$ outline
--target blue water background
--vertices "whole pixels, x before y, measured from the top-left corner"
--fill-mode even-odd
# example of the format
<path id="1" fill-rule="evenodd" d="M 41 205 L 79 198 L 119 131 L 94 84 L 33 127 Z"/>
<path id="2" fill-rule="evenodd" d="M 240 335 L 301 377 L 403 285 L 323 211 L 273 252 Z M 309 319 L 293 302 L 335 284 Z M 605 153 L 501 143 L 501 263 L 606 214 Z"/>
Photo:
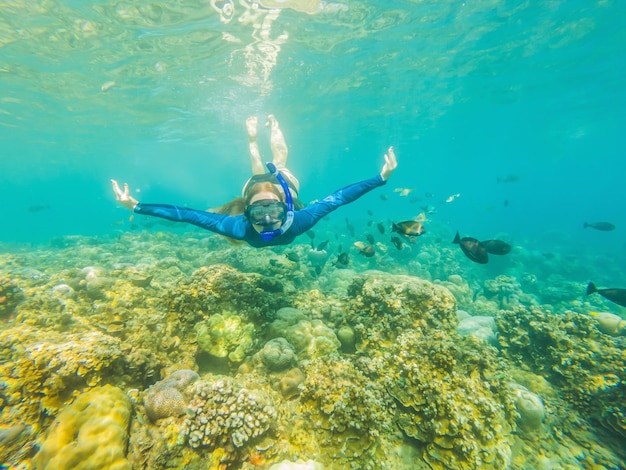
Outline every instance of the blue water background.
<path id="1" fill-rule="evenodd" d="M 617 1 L 483 2 L 436 1 L 342 2 L 339 9 L 312 15 L 285 8 L 271 26 L 270 39 L 288 33 L 265 77 L 254 48 L 253 25 L 236 19 L 243 11 L 238 4 L 234 21 L 224 25 L 207 2 L 135 2 L 128 6 L 108 1 L 53 1 L 44 3 L 10 2 L 0 10 L 0 195 L 3 209 L 0 242 L 45 244 L 55 237 L 71 235 L 109 236 L 129 229 L 129 212 L 115 203 L 109 184 L 110 177 L 128 182 L 139 200 L 212 208 L 238 195 L 250 172 L 244 121 L 248 115 L 277 115 L 290 148 L 289 166 L 302 182 L 301 199 L 311 202 L 349 183 L 377 174 L 388 146 L 395 145 L 400 165 L 389 184 L 329 217 L 325 223 L 344 228 L 346 217 L 360 228 L 370 219 L 388 221 L 414 218 L 427 203 L 435 206 L 428 236 L 451 240 L 455 232 L 483 239 L 505 234 L 516 244 L 532 249 L 607 256 L 619 264 L 626 258 L 626 217 L 624 201 L 626 97 L 623 82 L 626 71 L 626 3 Z M 583 231 L 583 222 L 608 221 L 618 225 L 614 232 Z M 269 156 L 267 131 L 261 125 L 259 139 L 263 155 Z M 415 188 L 407 198 L 394 193 L 393 188 Z M 150 230 L 199 230 L 192 227 L 157 227 Z M 516 183 L 497 183 L 509 174 L 520 178 Z M 450 204 L 443 201 L 456 192 L 462 195 Z"/>

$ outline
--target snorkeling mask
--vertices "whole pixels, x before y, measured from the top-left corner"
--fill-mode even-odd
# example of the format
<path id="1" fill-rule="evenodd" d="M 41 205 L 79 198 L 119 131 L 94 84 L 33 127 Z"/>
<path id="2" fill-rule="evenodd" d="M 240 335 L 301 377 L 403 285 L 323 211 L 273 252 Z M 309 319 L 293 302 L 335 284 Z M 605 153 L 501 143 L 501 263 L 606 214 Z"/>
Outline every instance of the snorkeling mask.
<path id="1" fill-rule="evenodd" d="M 247 207 L 246 212 L 247 218 L 252 224 L 266 227 L 267 226 L 271 226 L 277 223 L 282 222 L 287 211 L 287 206 L 283 203 L 279 201 L 269 199 L 265 199 L 254 202 Z"/>
<path id="2" fill-rule="evenodd" d="M 282 221 L 282 225 L 278 229 L 274 230 L 261 231 L 259 234 L 263 241 L 271 241 L 277 236 L 285 232 L 291 227 L 294 217 L 294 207 L 292 195 L 287 183 L 282 175 L 273 163 L 269 162 L 266 165 L 271 175 L 276 177 L 282 188 L 285 194 L 286 202 L 286 206 L 282 202 L 271 200 L 264 200 L 258 201 L 250 205 L 245 211 L 249 221 L 253 224 L 267 227 Z"/>

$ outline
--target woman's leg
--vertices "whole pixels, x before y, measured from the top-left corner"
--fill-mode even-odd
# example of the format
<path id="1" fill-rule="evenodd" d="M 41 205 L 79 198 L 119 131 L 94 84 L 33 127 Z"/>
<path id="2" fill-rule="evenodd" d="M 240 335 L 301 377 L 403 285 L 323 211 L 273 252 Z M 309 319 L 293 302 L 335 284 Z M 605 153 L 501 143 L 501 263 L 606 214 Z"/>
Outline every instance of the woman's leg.
<path id="1" fill-rule="evenodd" d="M 288 151 L 284 136 L 274 115 L 268 115 L 268 122 L 270 126 L 270 145 L 273 156 L 273 163 L 280 169 L 284 169 L 286 166 L 288 155 Z"/>
<path id="2" fill-rule="evenodd" d="M 257 141 L 257 127 L 258 121 L 256 116 L 253 116 L 246 119 L 246 127 L 248 134 L 252 173 L 254 175 L 265 174 L 265 168 L 261 159 L 260 153 Z"/>

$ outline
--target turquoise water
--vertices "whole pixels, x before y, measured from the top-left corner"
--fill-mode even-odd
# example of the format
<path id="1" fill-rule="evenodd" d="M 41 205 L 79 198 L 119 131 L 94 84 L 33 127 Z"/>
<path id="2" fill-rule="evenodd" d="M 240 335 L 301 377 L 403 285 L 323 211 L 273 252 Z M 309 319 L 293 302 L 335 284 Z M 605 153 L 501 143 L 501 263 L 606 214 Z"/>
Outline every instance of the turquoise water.
<path id="1" fill-rule="evenodd" d="M 464 468 L 514 468 L 624 468 L 626 308 L 585 290 L 590 280 L 601 288 L 626 287 L 626 213 L 624 209 L 626 74 L 626 3 L 615 0 L 488 1 L 412 0 L 388 1 L 250 0 L 123 1 L 119 0 L 10 0 L 0 3 L 0 200 L 4 201 L 0 238 L 0 462 L 12 468 L 32 468 L 33 458 L 56 418 L 78 396 L 105 382 L 120 388 L 133 401 L 131 427 L 123 443 L 133 468 L 229 468 L 265 468 L 284 459 L 317 458 L 333 468 L 453 468 L 471 454 Z M 302 201 L 319 200 L 342 186 L 377 175 L 392 144 L 400 165 L 386 186 L 331 214 L 291 246 L 258 250 L 231 244 L 196 227 L 131 214 L 116 202 L 108 180 L 128 182 L 137 200 L 206 209 L 237 197 L 250 172 L 245 119 L 258 115 L 260 152 L 270 160 L 267 114 L 276 115 L 289 146 L 289 167 L 300 180 Z M 237 449 L 192 451 L 173 436 L 184 418 L 176 414 L 154 424 L 145 417 L 142 395 L 173 370 L 196 369 L 208 390 L 219 376 L 272 394 L 281 418 L 268 438 Z M 300 378 L 280 377 L 260 359 L 263 345 L 284 332 L 289 314 L 297 322 L 292 344 L 316 325 L 320 352 L 299 351 L 291 361 Z M 227 359 L 199 346 L 198 324 L 222 316 L 236 325 L 210 332 L 225 337 L 247 331 L 245 358 Z M 490 257 L 488 265 L 473 264 L 452 242 L 457 229 L 461 235 L 510 242 L 511 254 Z M 390 239 L 390 223 L 413 219 L 426 210 L 426 233 L 397 251 Z M 544 400 L 546 415 L 525 431 L 520 398 L 526 391 Z M 490 326 L 462 339 L 458 325 L 468 314 Z M 615 231 L 583 229 L 584 222 L 611 222 Z M 369 237 L 375 256 L 360 256 L 357 246 Z M 476 458 L 468 449 L 479 440 L 488 451 Z M 468 422 L 473 398 L 479 416 Z M 338 253 L 349 254 L 347 265 L 339 264 Z"/>
<path id="2" fill-rule="evenodd" d="M 577 249 L 624 255 L 623 166 L 624 144 L 622 134 L 626 96 L 622 82 L 626 66 L 626 34 L 620 23 L 626 7 L 617 1 L 555 1 L 536 4 L 521 1 L 443 2 L 439 1 L 351 2 L 330 5 L 315 15 L 284 8 L 262 34 L 263 14 L 254 21 L 245 19 L 252 11 L 235 2 L 234 20 L 223 24 L 208 2 L 132 2 L 9 1 L 0 12 L 0 140 L 0 196 L 5 203 L 0 240 L 11 242 L 45 242 L 56 235 L 110 235 L 128 215 L 114 203 L 107 181 L 112 177 L 129 182 L 143 201 L 178 203 L 200 208 L 216 206 L 236 195 L 249 172 L 244 121 L 248 115 L 277 115 L 290 147 L 290 165 L 301 180 L 304 200 L 315 200 L 346 184 L 374 175 L 389 144 L 396 147 L 400 165 L 389 186 L 415 188 L 418 204 L 396 197 L 383 204 L 375 194 L 340 213 L 358 219 L 370 207 L 400 218 L 413 218 L 426 203 L 438 206 L 437 218 L 453 236 L 454 228 L 481 238 L 505 232 L 521 242 L 568 241 Z M 619 229 L 609 234 L 581 230 L 583 221 L 611 220 Z M 497 184 L 497 177 L 519 175 L 519 182 Z M 455 192 L 462 194 L 452 205 L 440 202 Z"/>

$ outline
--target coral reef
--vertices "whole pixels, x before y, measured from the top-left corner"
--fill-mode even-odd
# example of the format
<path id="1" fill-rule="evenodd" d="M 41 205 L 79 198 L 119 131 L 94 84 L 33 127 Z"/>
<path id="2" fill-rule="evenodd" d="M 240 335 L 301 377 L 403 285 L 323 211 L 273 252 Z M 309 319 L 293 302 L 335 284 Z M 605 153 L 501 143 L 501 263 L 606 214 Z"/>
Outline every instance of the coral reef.
<path id="1" fill-rule="evenodd" d="M 58 415 L 34 460 L 38 469 L 45 470 L 103 469 L 130 470 L 131 466 L 125 457 L 131 408 L 129 398 L 119 389 L 108 384 L 91 390 L 81 395 Z"/>
<path id="2" fill-rule="evenodd" d="M 447 330 L 454 329 L 458 322 L 456 315 L 457 307 L 455 299 L 446 288 L 415 277 L 373 272 L 356 277 L 348 289 L 348 297 L 345 303 L 347 312 L 346 321 L 356 331 L 358 339 L 357 349 L 362 350 L 370 346 L 375 347 L 390 340 L 394 340 L 407 329 L 442 329 Z"/>
<path id="3" fill-rule="evenodd" d="M 299 402 L 299 409 L 320 435 L 316 437 L 327 449 L 327 455 L 333 455 L 333 464 L 341 468 L 348 468 L 351 462 L 361 459 L 365 461 L 384 461 L 385 451 L 382 445 L 383 436 L 393 428 L 391 417 L 394 408 L 391 399 L 380 383 L 373 382 L 350 361 L 331 357 L 324 357 L 308 362 L 305 368 L 306 376 Z"/>
<path id="4" fill-rule="evenodd" d="M 456 331 L 462 336 L 472 335 L 473 336 L 484 340 L 490 344 L 497 345 L 497 329 L 494 317 L 486 316 L 468 316 L 460 320 Z"/>
<path id="5" fill-rule="evenodd" d="M 202 380 L 195 383 L 193 387 L 193 395 L 189 407 L 192 415 L 185 420 L 182 431 L 188 444 L 194 449 L 203 446 L 213 448 L 220 447 L 233 448 L 239 448 L 245 445 L 249 440 L 257 438 L 266 432 L 276 418 L 276 411 L 267 394 L 260 390 L 252 391 L 240 386 L 236 381 L 228 377 L 223 377 L 211 382 Z"/>
<path id="6" fill-rule="evenodd" d="M 270 371 L 281 371 L 286 369 L 295 364 L 296 360 L 296 355 L 293 347 L 285 338 L 279 337 L 268 341 L 259 353 L 262 362 Z"/>
<path id="7" fill-rule="evenodd" d="M 268 334 L 271 337 L 284 337 L 294 349 L 299 360 L 315 358 L 331 354 L 336 354 L 341 344 L 333 330 L 327 326 L 322 320 L 307 320 L 303 313 L 296 309 L 292 308 L 284 308 L 279 310 L 276 314 L 275 320 L 269 325 Z"/>
<path id="8" fill-rule="evenodd" d="M 23 296 L 21 291 L 18 287 L 16 282 L 7 275 L 0 271 L 0 318 L 7 316 L 12 314 L 19 301 L 21 300 Z"/>
<path id="9" fill-rule="evenodd" d="M 271 313 L 288 303 L 283 297 L 284 288 L 281 282 L 255 273 L 242 273 L 228 266 L 222 265 L 214 265 L 196 270 L 191 277 L 181 279 L 170 289 L 164 295 L 164 302 L 169 309 L 177 312 L 182 317 L 182 321 L 190 321 L 194 325 L 198 320 L 198 311 L 209 315 L 215 312 L 227 311 L 236 312 L 243 317 L 251 319 L 264 319 Z"/>
<path id="10" fill-rule="evenodd" d="M 518 423 L 521 429 L 532 431 L 541 428 L 545 417 L 545 410 L 543 402 L 540 397 L 523 386 L 512 381 L 509 385 L 514 397 L 515 406 L 519 416 Z"/>
<path id="11" fill-rule="evenodd" d="M 548 313 L 538 308 L 530 310 L 519 308 L 512 311 L 502 311 L 495 317 L 500 333 L 498 339 L 504 354 L 517 365 L 528 367 L 560 388 L 564 397 L 585 416 L 602 423 L 604 427 L 621 437 L 620 423 L 626 411 L 626 359 L 624 355 L 626 348 L 626 338 L 607 335 L 598 331 L 596 320 L 589 316 L 572 312 L 556 315 Z"/>
<path id="12" fill-rule="evenodd" d="M 514 415 L 515 409 L 511 396 L 504 380 L 506 376 L 504 365 L 495 355 L 495 350 L 482 342 L 459 338 L 441 331 L 431 335 L 422 335 L 417 331 L 410 331 L 400 337 L 393 348 L 393 355 L 388 356 L 381 365 L 383 370 L 393 371 L 386 374 L 387 388 L 401 406 L 396 417 L 398 425 L 405 434 L 424 445 L 423 457 L 433 469 L 458 468 L 505 468 L 511 460 L 512 448 L 511 431 L 515 429 Z M 428 361 L 420 360 L 428 356 Z"/>
<path id="13" fill-rule="evenodd" d="M 143 401 L 146 414 L 152 421 L 172 416 L 179 416 L 185 413 L 187 409 L 187 404 L 186 391 L 189 385 L 199 379 L 199 375 L 193 371 L 189 370 L 179 370 L 174 372 L 164 379 L 156 383 L 145 392 Z"/>
<path id="14" fill-rule="evenodd" d="M 194 328 L 196 332 L 198 345 L 201 349 L 215 357 L 222 358 L 226 357 L 233 362 L 241 362 L 252 349 L 255 343 L 255 326 L 251 323 L 244 323 L 244 319 L 238 315 L 227 312 L 221 314 L 215 314 L 205 321 L 197 323 Z"/>
<path id="15" fill-rule="evenodd" d="M 309 243 L 263 249 L 236 247 L 203 232 L 174 232 L 169 229 L 162 232 L 123 233 L 108 241 L 78 237 L 55 240 L 53 249 L 32 248 L 17 254 L 0 254 L 0 285 L 12 289 L 11 313 L 5 312 L 0 323 L 0 438 L 5 466 L 28 469 L 49 458 L 50 443 L 32 460 L 44 436 L 84 436 L 89 427 L 59 423 L 66 410 L 82 404 L 89 414 L 122 408 L 133 414 L 127 435 L 107 427 L 115 439 L 100 438 L 94 453 L 115 442 L 121 468 L 209 468 L 358 468 L 366 470 L 469 468 L 621 468 L 626 454 L 625 338 L 616 315 L 593 314 L 591 304 L 580 299 L 581 284 L 554 275 L 546 286 L 545 279 L 558 263 L 520 248 L 515 254 L 545 265 L 542 279 L 525 272 L 525 263 L 475 266 L 429 236 L 396 250 L 375 239 L 375 257 L 351 257 L 348 270 L 336 268 L 333 232 L 316 228 L 316 240 L 328 240 L 329 261 L 311 269 Z M 96 396 L 111 389 L 100 384 L 114 384 L 119 401 L 110 406 Z M 86 449 L 85 443 L 76 441 L 71 449 Z M 122 389 L 136 406 L 130 410 Z M 537 298 L 551 305 L 536 308 Z M 391 272 L 362 271 L 374 267 Z M 349 247 L 354 240 L 340 240 Z"/>
<path id="16" fill-rule="evenodd" d="M 588 314 L 597 320 L 597 328 L 603 333 L 615 336 L 622 335 L 626 335 L 626 320 L 615 314 L 608 312 L 591 312 Z"/>

